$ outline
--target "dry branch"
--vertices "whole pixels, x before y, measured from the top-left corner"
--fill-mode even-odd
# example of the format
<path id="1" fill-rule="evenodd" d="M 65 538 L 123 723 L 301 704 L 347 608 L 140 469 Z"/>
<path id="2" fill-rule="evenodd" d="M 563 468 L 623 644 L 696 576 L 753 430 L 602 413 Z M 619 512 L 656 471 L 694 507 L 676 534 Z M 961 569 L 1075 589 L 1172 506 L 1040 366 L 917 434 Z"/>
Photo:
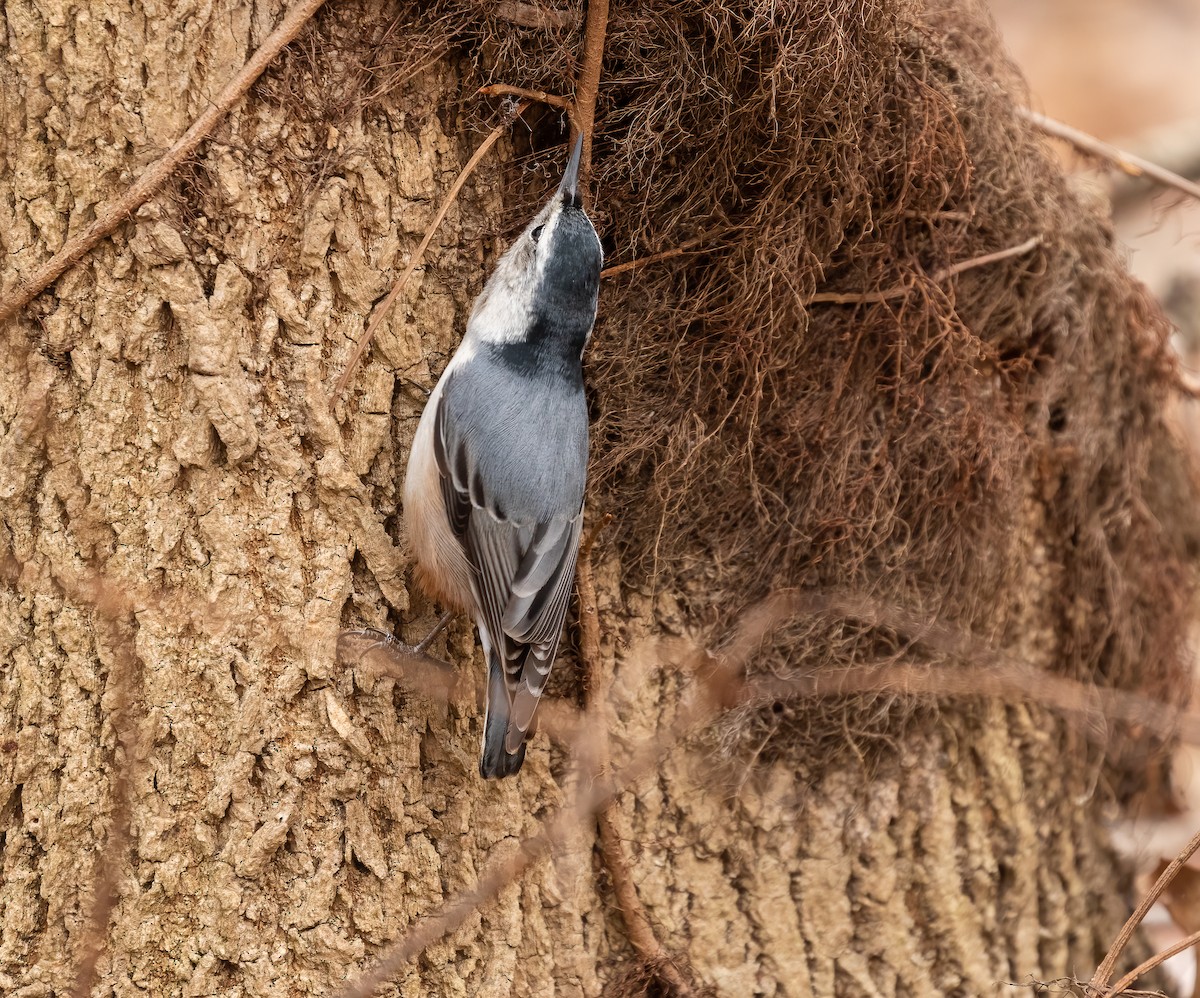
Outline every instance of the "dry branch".
<path id="1" fill-rule="evenodd" d="M 704 233 L 687 240 L 672 248 L 664 251 L 606 268 L 601 273 L 601 278 L 607 278 L 612 277 L 682 255 L 718 237 L 725 235 L 734 229 L 731 226 Z"/>
<path id="2" fill-rule="evenodd" d="M 600 80 L 608 21 L 609 0 L 589 0 L 586 16 L 583 63 L 576 83 L 575 110 L 578 128 L 584 136 L 580 170 L 581 190 L 586 191 L 591 172 L 595 110 Z M 585 193 L 585 205 L 590 209 L 590 197 Z"/>
<path id="3" fill-rule="evenodd" d="M 388 948 L 377 966 L 338 994 L 337 998 L 365 998 L 429 945 L 461 926 L 479 906 L 488 902 L 589 817 L 598 817 L 621 793 L 657 766 L 682 738 L 701 724 L 740 704 L 773 697 L 804 696 L 838 696 L 853 692 L 886 691 L 905 694 L 973 698 L 993 696 L 1038 703 L 1092 720 L 1097 715 L 1144 722 L 1152 718 L 1162 724 L 1165 704 L 1112 689 L 1101 691 L 1006 661 L 1004 657 L 930 620 L 922 620 L 902 610 L 844 594 L 784 592 L 763 601 L 742 614 L 718 654 L 680 641 L 678 662 L 698 677 L 697 694 L 662 732 L 642 744 L 622 770 L 601 775 L 579 792 L 576 800 L 542 822 L 538 833 L 523 840 L 514 854 L 488 871 L 473 888 L 454 897 L 438 914 L 427 916 L 408 934 Z M 795 678 L 743 680 L 743 668 L 770 633 L 797 614 L 834 613 L 904 629 L 911 639 L 987 662 L 986 666 L 961 668 L 867 667 Z M 594 693 L 587 711 L 571 730 L 568 744 L 577 759 L 594 759 L 602 749 L 590 744 L 596 730 L 605 730 L 605 718 L 597 716 L 600 700 Z M 583 623 L 595 598 L 589 563 L 581 573 L 582 645 L 591 656 L 598 653 L 598 623 Z M 1142 916 L 1200 841 L 1200 834 L 1166 872 L 1138 909 Z M 1200 715 L 1179 713 L 1181 737 L 1200 744 Z M 1116 943 L 1092 983 L 1110 971 L 1120 951 Z M 1137 912 L 1123 933 L 1122 947 L 1141 919 Z M 658 941 L 641 940 L 652 954 Z"/>
<path id="4" fill-rule="evenodd" d="M 1108 161 L 1130 176 L 1145 176 L 1161 184 L 1200 200 L 1200 185 L 1140 156 L 1130 153 L 1066 124 L 1026 108 L 1019 108 L 1018 113 L 1027 121 L 1046 134 L 1067 142 L 1082 152 Z"/>
<path id="5" fill-rule="evenodd" d="M 615 796 L 597 813 L 597 821 L 601 856 L 610 878 L 617 906 L 623 919 L 630 942 L 645 968 L 669 988 L 669 994 L 686 998 L 695 994 L 695 990 L 658 939 L 638 895 L 633 876 L 615 820 Z"/>
<path id="6" fill-rule="evenodd" d="M 1035 703 L 1081 721 L 1086 731 L 1100 721 L 1119 721 L 1159 732 L 1164 740 L 1175 736 L 1191 744 L 1200 744 L 1200 714 L 1139 694 L 1109 687 L 1098 687 L 1051 674 L 1018 661 L 971 636 L 905 610 L 854 594 L 813 591 L 781 591 L 744 614 L 737 633 L 748 635 L 738 642 L 752 641 L 801 616 L 830 615 L 874 626 L 891 628 L 908 641 L 967 664 L 950 666 L 866 665 L 775 679 L 756 680 L 752 685 L 759 696 L 798 697 L 831 697 L 854 693 L 886 692 L 906 696 L 930 696 L 952 699 L 992 697 L 1012 702 Z M 740 643 L 732 646 L 738 658 L 751 653 Z"/>
<path id="7" fill-rule="evenodd" d="M 513 0 L 502 0 L 495 5 L 494 13 L 496 17 L 524 27 L 542 29 L 561 30 L 574 28 L 579 22 L 579 16 L 575 11 L 561 10 L 540 7 L 533 4 L 517 2 Z"/>
<path id="8" fill-rule="evenodd" d="M 1118 986 L 1110 991 L 1107 987 L 1118 959 L 1142 921 L 1192 855 L 1200 848 L 1200 831 L 1198 831 L 1171 863 L 1167 866 L 1142 898 L 1137 907 L 1126 922 L 1091 979 L 1089 987 L 1102 996 L 1117 994 L 1137 976 L 1152 967 L 1138 967 L 1133 976 L 1120 981 Z"/>
<path id="9" fill-rule="evenodd" d="M 490 84 L 479 88 L 477 94 L 488 96 L 510 96 L 538 102 L 563 109 L 568 112 L 568 116 L 573 118 L 574 112 L 573 102 L 568 98 L 542 91 L 504 84 Z"/>
<path id="10" fill-rule="evenodd" d="M 616 822 L 616 797 L 599 809 L 597 815 L 598 837 L 602 861 L 609 874 L 617 906 L 621 913 L 631 945 L 646 968 L 669 986 L 671 994 L 685 998 L 694 994 L 694 990 L 658 939 L 638 895 L 633 875 Z M 600 778 L 605 778 L 612 766 L 610 736 L 615 720 L 611 700 L 612 674 L 601 654 L 599 617 L 592 552 L 597 536 L 613 516 L 605 515 L 590 532 L 580 547 L 577 575 L 579 604 L 580 656 L 589 691 L 589 713 L 597 715 L 595 728 L 598 754 L 597 767 Z"/>
<path id="11" fill-rule="evenodd" d="M 1200 714 L 1183 711 L 1162 701 L 1121 690 L 1096 687 L 1044 673 L 1023 664 L 998 662 L 982 666 L 929 667 L 910 665 L 863 666 L 753 684 L 758 695 L 778 698 L 827 698 L 862 693 L 888 693 L 901 696 L 952 699 L 996 698 L 1007 702 L 1035 704 L 1080 720 L 1085 731 L 1098 721 L 1119 721 L 1162 733 L 1164 739 L 1173 735 L 1190 744 L 1200 745 Z M 930 644 L 935 650 L 947 650 L 935 643 Z"/>
<path id="12" fill-rule="evenodd" d="M 1032 237 L 1017 245 L 959 262 L 936 271 L 930 277 L 930 282 L 937 284 L 966 271 L 985 266 L 1010 258 L 1028 253 L 1043 242 L 1041 235 Z M 806 304 L 857 304 L 876 303 L 906 296 L 914 290 L 915 285 L 901 283 L 889 288 L 875 291 L 844 293 L 838 292 L 822 292 L 814 294 L 806 300 Z"/>
<path id="13" fill-rule="evenodd" d="M 1178 120 L 1153 128 L 1147 132 L 1133 136 L 1126 140 L 1126 148 L 1136 150 L 1134 154 L 1171 172 L 1194 182 L 1200 177 L 1200 117 L 1184 120 Z M 1109 195 L 1114 214 L 1119 213 L 1128 203 L 1147 197 L 1147 186 L 1142 179 L 1142 175 L 1132 176 L 1123 172 L 1109 178 Z"/>
<path id="14" fill-rule="evenodd" d="M 424 256 L 425 252 L 465 182 L 487 152 L 511 126 L 511 122 L 528 108 L 528 100 L 517 105 L 510 115 L 487 136 L 459 173 L 426 231 L 419 245 L 410 258 L 406 269 L 394 283 L 388 294 L 375 310 L 364 336 L 356 347 L 335 386 L 330 402 L 330 410 L 335 407 L 356 370 L 358 363 L 372 341 L 378 329 Z"/>
<path id="15" fill-rule="evenodd" d="M 88 998 L 95 982 L 97 963 L 104 948 L 109 920 L 117 900 L 117 880 L 128 849 L 132 803 L 130 768 L 138 754 L 138 741 L 131 715 L 133 677 L 138 664 L 131 638 L 123 632 L 124 624 L 102 600 L 97 605 L 97 630 L 105 633 L 113 652 L 113 661 L 108 683 L 113 692 L 111 721 L 117 737 L 112 788 L 112 812 L 105 843 L 97 859 L 93 883 L 93 896 L 86 920 L 71 998 Z"/>
<path id="16" fill-rule="evenodd" d="M 1157 953 L 1140 964 L 1120 979 L 1113 986 L 1108 993 L 1111 998 L 1115 998 L 1125 993 L 1133 982 L 1146 973 L 1154 969 L 1182 951 L 1200 943 L 1200 930 L 1188 935 L 1169 947 Z"/>
<path id="17" fill-rule="evenodd" d="M 9 320 L 105 237 L 111 234 L 122 221 L 153 196 L 211 132 L 225 115 L 243 96 L 284 47 L 290 43 L 321 6 L 324 0 L 302 0 L 289 13 L 216 99 L 164 156 L 151 165 L 133 185 L 115 202 L 97 209 L 97 219 L 80 234 L 67 240 L 62 248 L 0 300 L 0 324 Z"/>

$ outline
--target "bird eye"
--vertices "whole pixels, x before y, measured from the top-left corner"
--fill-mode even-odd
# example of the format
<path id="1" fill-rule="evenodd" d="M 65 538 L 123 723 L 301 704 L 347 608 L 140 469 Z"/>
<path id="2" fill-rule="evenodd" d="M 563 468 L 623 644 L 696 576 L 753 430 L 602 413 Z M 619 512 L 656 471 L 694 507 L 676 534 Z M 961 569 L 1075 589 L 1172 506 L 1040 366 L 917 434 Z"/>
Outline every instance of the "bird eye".
<path id="1" fill-rule="evenodd" d="M 538 242 L 543 231 L 545 225 L 539 225 L 533 229 L 531 233 L 532 240 L 536 243 Z"/>

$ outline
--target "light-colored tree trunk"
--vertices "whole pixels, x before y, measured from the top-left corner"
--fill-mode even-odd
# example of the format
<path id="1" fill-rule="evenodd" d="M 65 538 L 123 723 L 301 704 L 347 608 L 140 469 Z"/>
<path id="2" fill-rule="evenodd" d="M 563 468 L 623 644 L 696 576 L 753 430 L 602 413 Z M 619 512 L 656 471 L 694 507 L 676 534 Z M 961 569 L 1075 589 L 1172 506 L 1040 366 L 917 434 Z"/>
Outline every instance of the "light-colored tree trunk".
<path id="1" fill-rule="evenodd" d="M 418 283 L 385 323 L 347 404 L 330 411 L 332 389 L 372 308 L 386 293 L 481 134 L 463 130 L 446 109 L 457 85 L 455 62 L 402 46 L 395 59 L 430 63 L 407 89 L 325 122 L 309 111 L 356 99 L 344 80 L 312 77 L 303 46 L 342 47 L 346 75 L 390 14 L 359 7 L 331 12 L 258 86 L 168 187 L 4 329 L 0 350 L 0 546 L 7 580 L 0 592 L 0 994 L 30 998 L 70 993 L 107 837 L 123 822 L 117 773 L 128 773 L 130 838 L 107 869 L 116 897 L 97 969 L 96 995 L 324 996 L 506 854 L 575 789 L 563 751 L 537 736 L 519 779 L 484 784 L 477 775 L 482 670 L 469 621 L 456 621 L 442 650 L 470 677 L 445 709 L 334 656 L 339 628 L 357 622 L 386 627 L 390 607 L 413 639 L 435 620 L 435 607 L 411 589 L 396 486 L 426 393 L 454 347 L 507 220 L 495 162 L 481 166 L 428 252 Z M 843 752 L 824 766 L 776 756 L 743 779 L 717 779 L 707 742 L 688 743 L 621 799 L 617 816 L 641 898 L 665 948 L 717 995 L 982 995 L 1004 992 L 1003 982 L 1088 976 L 1128 909 L 1127 879 L 1115 866 L 1092 794 L 1095 770 L 1063 762 L 1060 724 L 1042 709 L 993 703 L 932 715 L 868 765 Z M 186 129 L 282 15 L 280 5 L 13 1 L 3 10 L 0 290 L 9 290 Z M 386 992 L 411 996 L 635 994 L 634 962 L 587 826 L 401 972 Z M 649 668 L 670 600 L 623 587 L 617 555 L 600 558 L 605 656 L 618 675 L 616 754 L 663 729 L 692 694 L 688 676 Z M 1027 645 L 1013 649 L 1044 665 L 1056 653 L 1044 601 L 1061 545 L 1032 479 L 1024 520 Z M 357 16 L 371 22 L 352 45 Z"/>

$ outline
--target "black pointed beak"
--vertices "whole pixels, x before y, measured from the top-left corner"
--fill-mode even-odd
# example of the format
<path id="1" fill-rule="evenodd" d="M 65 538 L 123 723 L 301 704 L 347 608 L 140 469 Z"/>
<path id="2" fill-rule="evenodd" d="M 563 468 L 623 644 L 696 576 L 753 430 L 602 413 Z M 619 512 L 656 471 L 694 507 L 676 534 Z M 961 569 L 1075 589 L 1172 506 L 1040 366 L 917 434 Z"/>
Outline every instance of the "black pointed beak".
<path id="1" fill-rule="evenodd" d="M 578 189 L 579 172 L 583 143 L 583 136 L 581 132 L 577 139 L 565 171 L 559 190 L 563 197 L 564 204 L 573 207 L 582 207 Z"/>

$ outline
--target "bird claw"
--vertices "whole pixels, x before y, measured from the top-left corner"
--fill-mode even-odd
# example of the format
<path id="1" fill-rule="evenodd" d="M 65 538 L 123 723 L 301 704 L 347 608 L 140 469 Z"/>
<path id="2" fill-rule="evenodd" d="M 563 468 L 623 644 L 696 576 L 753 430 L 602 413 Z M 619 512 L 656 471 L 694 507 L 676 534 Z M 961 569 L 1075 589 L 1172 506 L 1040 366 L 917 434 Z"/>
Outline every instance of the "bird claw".
<path id="1" fill-rule="evenodd" d="M 417 660 L 423 664 L 436 666 L 448 671 L 452 670 L 452 666 L 427 654 L 427 649 L 452 620 L 454 615 L 452 611 L 446 611 L 426 636 L 415 645 L 404 643 L 393 635 L 378 629 L 366 628 L 343 631 L 339 635 L 337 650 L 339 658 L 355 657 L 360 659 L 372 653 L 379 653 L 394 664 L 400 664 Z"/>
<path id="2" fill-rule="evenodd" d="M 425 642 L 415 645 L 405 644 L 384 631 L 367 628 L 343 631 L 339 634 L 337 648 L 338 658 L 348 661 L 356 661 L 398 680 L 420 692 L 437 696 L 447 696 L 455 681 L 455 669 L 448 663 L 430 656 L 424 652 Z"/>
<path id="3" fill-rule="evenodd" d="M 453 667 L 448 663 L 427 654 L 425 650 L 427 646 L 424 641 L 415 645 L 402 642 L 392 635 L 378 629 L 365 628 L 343 631 L 339 634 L 337 649 L 339 658 L 365 660 L 367 656 L 377 655 L 387 662 L 402 666 L 415 660 L 426 666 L 433 666 L 446 671 L 453 671 Z"/>

